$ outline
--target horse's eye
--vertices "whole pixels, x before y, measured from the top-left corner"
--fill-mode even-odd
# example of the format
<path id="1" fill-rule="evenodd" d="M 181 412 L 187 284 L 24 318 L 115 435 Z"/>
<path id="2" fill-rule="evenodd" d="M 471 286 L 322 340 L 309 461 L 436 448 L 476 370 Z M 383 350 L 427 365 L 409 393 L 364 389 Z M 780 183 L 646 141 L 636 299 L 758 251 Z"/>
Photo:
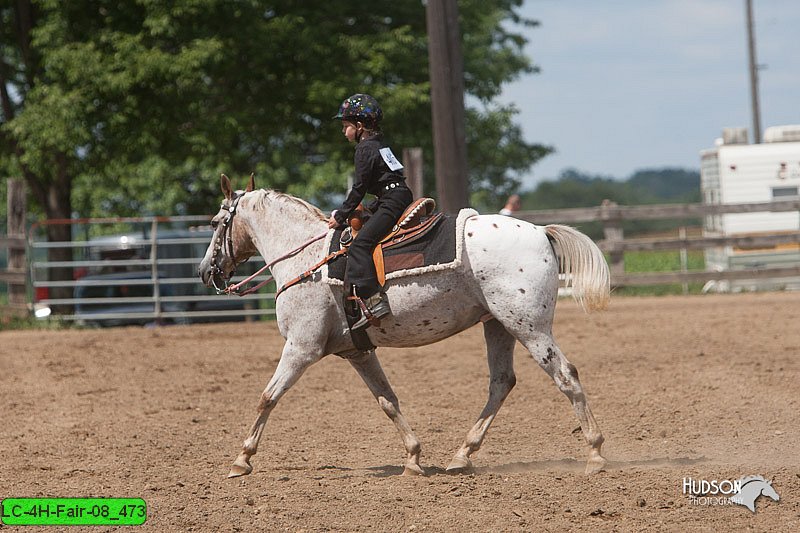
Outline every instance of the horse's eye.
<path id="1" fill-rule="evenodd" d="M 218 226 L 218 220 L 214 219 L 212 219 L 211 223 L 211 227 L 214 229 L 216 229 Z"/>

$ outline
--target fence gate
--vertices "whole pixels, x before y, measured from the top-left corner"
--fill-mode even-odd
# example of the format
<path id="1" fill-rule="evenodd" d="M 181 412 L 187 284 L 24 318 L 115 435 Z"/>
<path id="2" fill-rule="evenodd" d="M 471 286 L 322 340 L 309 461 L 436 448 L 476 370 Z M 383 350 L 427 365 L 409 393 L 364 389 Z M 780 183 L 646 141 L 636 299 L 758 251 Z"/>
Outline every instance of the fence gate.
<path id="1" fill-rule="evenodd" d="M 115 325 L 214 322 L 222 320 L 242 320 L 274 315 L 274 284 L 267 285 L 258 292 L 249 296 L 219 295 L 202 285 L 197 275 L 197 269 L 213 234 L 207 216 L 180 216 L 172 217 L 111 218 L 44 221 L 34 224 L 29 231 L 30 279 L 34 294 L 34 309 L 37 317 L 56 315 L 62 319 L 90 325 Z M 46 242 L 43 229 L 50 224 L 71 225 L 72 241 Z M 71 249 L 72 261 L 48 260 L 48 251 L 56 248 Z M 263 264 L 263 258 L 255 257 L 239 269 L 238 276 L 253 273 Z M 54 272 L 65 272 L 72 272 L 68 279 L 55 279 Z"/>

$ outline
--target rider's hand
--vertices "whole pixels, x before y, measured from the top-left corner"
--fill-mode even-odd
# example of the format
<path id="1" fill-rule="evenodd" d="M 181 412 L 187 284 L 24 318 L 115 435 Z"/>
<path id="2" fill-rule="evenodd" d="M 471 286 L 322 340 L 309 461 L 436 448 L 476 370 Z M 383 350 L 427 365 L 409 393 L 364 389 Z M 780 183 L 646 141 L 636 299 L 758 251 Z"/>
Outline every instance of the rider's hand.
<path id="1" fill-rule="evenodd" d="M 334 216 L 331 216 L 328 221 L 328 227 L 332 229 L 338 228 L 340 224 L 337 222 Z"/>

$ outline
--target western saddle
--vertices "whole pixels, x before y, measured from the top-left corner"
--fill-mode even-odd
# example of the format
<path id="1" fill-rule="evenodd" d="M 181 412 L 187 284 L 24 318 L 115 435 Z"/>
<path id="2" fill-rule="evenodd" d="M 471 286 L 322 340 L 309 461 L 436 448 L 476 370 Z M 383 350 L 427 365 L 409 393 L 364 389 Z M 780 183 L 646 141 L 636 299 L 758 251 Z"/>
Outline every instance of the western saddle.
<path id="1" fill-rule="evenodd" d="M 433 214 L 435 207 L 435 200 L 431 198 L 418 198 L 403 213 L 391 230 L 379 243 L 373 253 L 373 258 L 379 283 L 384 286 L 386 278 L 383 250 L 398 248 L 411 243 L 421 238 L 429 232 L 444 215 L 440 213 Z M 285 290 L 311 276 L 318 269 L 332 260 L 347 253 L 348 248 L 368 218 L 370 214 L 360 205 L 348 219 L 348 226 L 342 233 L 340 240 L 341 249 L 328 255 L 301 275 L 289 281 L 277 290 L 276 297 Z"/>

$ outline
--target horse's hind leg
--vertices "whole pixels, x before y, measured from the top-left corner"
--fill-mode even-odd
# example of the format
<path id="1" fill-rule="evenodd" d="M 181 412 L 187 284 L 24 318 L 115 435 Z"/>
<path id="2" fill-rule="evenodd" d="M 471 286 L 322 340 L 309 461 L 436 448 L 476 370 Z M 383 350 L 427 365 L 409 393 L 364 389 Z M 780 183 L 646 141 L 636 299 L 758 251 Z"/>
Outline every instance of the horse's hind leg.
<path id="1" fill-rule="evenodd" d="M 575 366 L 569 362 L 550 335 L 542 333 L 531 339 L 522 342 L 533 356 L 537 362 L 551 377 L 559 388 L 569 399 L 579 420 L 584 437 L 591 448 L 586 468 L 586 473 L 590 474 L 600 471 L 605 467 L 606 461 L 601 454 L 601 448 L 604 438 L 592 413 L 587 401 L 578 377 L 578 372 Z"/>
<path id="2" fill-rule="evenodd" d="M 252 470 L 249 458 L 256 454 L 259 441 L 268 418 L 278 401 L 296 382 L 308 367 L 322 357 L 322 353 L 317 350 L 310 349 L 304 350 L 289 338 L 285 345 L 279 362 L 273 375 L 261 396 L 258 407 L 259 413 L 244 442 L 243 449 L 234 462 L 228 476 L 230 478 L 249 474 Z"/>
<path id="3" fill-rule="evenodd" d="M 400 410 L 398 400 L 382 369 L 374 350 L 370 350 L 348 360 L 362 378 L 378 402 L 383 411 L 395 424 L 402 437 L 407 453 L 403 475 L 420 475 L 424 473 L 419 463 L 421 445 Z"/>
<path id="4" fill-rule="evenodd" d="M 513 367 L 513 351 L 516 340 L 498 320 L 490 320 L 484 324 L 484 334 L 487 345 L 487 351 L 490 374 L 489 395 L 487 402 L 477 421 L 468 433 L 463 443 L 447 468 L 447 472 L 458 473 L 470 470 L 472 466 L 469 456 L 479 449 L 486 434 L 491 424 L 506 398 L 516 383 L 516 379 Z"/>

